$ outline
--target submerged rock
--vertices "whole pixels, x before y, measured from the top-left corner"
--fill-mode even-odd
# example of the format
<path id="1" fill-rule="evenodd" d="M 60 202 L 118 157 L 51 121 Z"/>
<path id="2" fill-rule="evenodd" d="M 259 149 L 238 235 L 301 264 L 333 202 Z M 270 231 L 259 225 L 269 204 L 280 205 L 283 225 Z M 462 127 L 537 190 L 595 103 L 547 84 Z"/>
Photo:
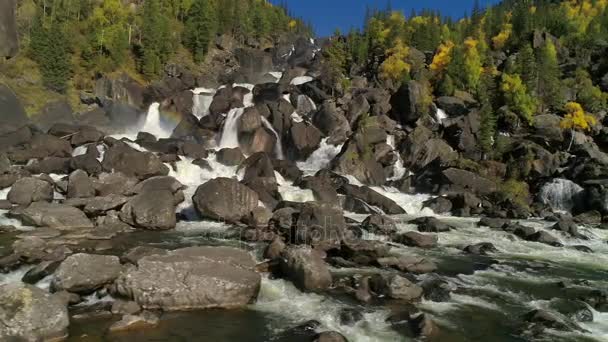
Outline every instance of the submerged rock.
<path id="1" fill-rule="evenodd" d="M 193 309 L 226 308 L 243 307 L 255 300 L 260 288 L 261 276 L 254 271 L 255 263 L 250 254 L 243 250 L 227 247 L 190 247 L 172 251 L 162 255 L 154 255 L 146 256 L 138 260 L 137 265 L 125 270 L 115 283 L 115 291 L 121 296 L 132 299 L 145 309 L 161 309 L 167 311 Z"/>

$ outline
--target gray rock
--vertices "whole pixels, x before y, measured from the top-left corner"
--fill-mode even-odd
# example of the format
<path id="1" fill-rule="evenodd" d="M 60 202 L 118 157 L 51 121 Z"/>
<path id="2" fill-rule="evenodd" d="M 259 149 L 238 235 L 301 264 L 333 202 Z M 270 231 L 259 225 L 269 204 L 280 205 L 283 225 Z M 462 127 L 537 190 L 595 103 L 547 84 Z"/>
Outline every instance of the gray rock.
<path id="1" fill-rule="evenodd" d="M 120 219 L 124 222 L 132 226 L 152 230 L 163 230 L 175 228 L 176 223 L 175 209 L 176 207 L 174 196 L 170 191 L 164 190 L 150 190 L 135 196 L 126 203 L 123 207 L 120 214 Z"/>
<path id="2" fill-rule="evenodd" d="M 152 153 L 148 152 L 141 152 L 123 143 L 117 143 L 106 151 L 102 163 L 103 169 L 108 172 L 120 172 L 129 177 L 135 177 L 141 179 L 146 179 L 150 177 L 167 175 L 169 171 L 168 167 L 161 162 L 159 158 Z"/>
<path id="3" fill-rule="evenodd" d="M 61 230 L 70 230 L 90 228 L 94 227 L 93 223 L 90 221 L 82 211 L 74 207 L 62 204 L 41 202 L 34 202 L 22 211 L 15 215 L 26 224 L 41 227 L 55 228 Z"/>
<path id="4" fill-rule="evenodd" d="M 128 198 L 120 195 L 111 194 L 104 197 L 94 197 L 87 200 L 84 207 L 84 211 L 87 215 L 94 216 L 98 216 L 103 214 L 108 211 L 113 210 L 117 210 L 121 208 L 128 200 Z"/>
<path id="5" fill-rule="evenodd" d="M 115 172 L 113 173 L 103 173 L 99 175 L 98 180 L 94 182 L 96 190 L 99 196 L 106 196 L 111 194 L 122 195 L 126 195 L 130 193 L 130 191 L 138 182 L 137 178 L 133 177 L 129 177 L 124 174 L 120 172 Z"/>
<path id="6" fill-rule="evenodd" d="M 216 158 L 218 162 L 224 165 L 229 166 L 237 166 L 246 159 L 245 157 L 239 148 L 223 148 L 216 153 Z"/>
<path id="7" fill-rule="evenodd" d="M 69 325 L 69 319 L 67 307 L 60 299 L 34 286 L 17 282 L 0 286 L 0 321 L 3 327 L 0 331 L 0 341 L 44 341 L 61 340 L 67 336 L 67 329 Z"/>
<path id="8" fill-rule="evenodd" d="M 86 172 L 81 170 L 76 170 L 69 175 L 68 182 L 68 187 L 67 198 L 87 198 L 95 196 L 95 189 L 93 183 L 89 178 Z"/>
<path id="9" fill-rule="evenodd" d="M 281 267 L 282 273 L 296 285 L 300 289 L 304 291 L 317 291 L 326 290 L 332 284 L 332 277 L 326 264 L 323 259 L 321 253 L 307 246 L 301 246 L 297 247 L 289 247 L 283 253 L 283 258 L 281 261 Z"/>
<path id="10" fill-rule="evenodd" d="M 52 201 L 54 194 L 53 186 L 49 183 L 43 180 L 31 177 L 26 178 L 22 178 L 16 181 L 9 192 L 7 198 L 11 203 L 21 205 L 28 205 L 33 202 L 44 201 Z"/>
<path id="11" fill-rule="evenodd" d="M 223 308 L 243 307 L 254 301 L 259 292 L 261 277 L 254 271 L 255 263 L 250 254 L 242 250 L 226 247 L 192 247 L 175 250 L 164 255 L 146 256 L 139 260 L 137 266 L 125 270 L 115 283 L 116 290 L 120 295 L 134 300 L 145 309 L 161 309 L 166 311 L 192 309 Z"/>
<path id="12" fill-rule="evenodd" d="M 144 311 L 144 312 L 138 315 L 127 314 L 123 316 L 121 320 L 114 323 L 107 329 L 111 332 L 118 332 L 130 330 L 134 330 L 148 328 L 158 326 L 160 319 L 158 315 L 148 311 Z"/>
<path id="13" fill-rule="evenodd" d="M 365 219 L 362 223 L 362 227 L 368 231 L 377 233 L 390 234 L 396 232 L 397 228 L 395 221 L 389 217 L 384 215 L 376 214 L 372 214 Z"/>
<path id="14" fill-rule="evenodd" d="M 19 48 L 19 43 L 17 31 L 16 14 L 16 1 L 12 0 L 4 1 L 0 7 L 0 21 L 3 25 L 0 25 L 0 57 L 5 58 L 11 58 L 17 55 Z"/>
<path id="15" fill-rule="evenodd" d="M 217 220 L 225 220 L 229 222 L 237 222 L 247 217 L 252 210 L 258 207 L 259 197 L 257 193 L 246 186 L 233 179 L 227 178 L 216 178 L 205 183 L 198 187 L 192 199 L 196 210 L 201 216 Z"/>
<path id="16" fill-rule="evenodd" d="M 51 285 L 53 289 L 60 291 L 61 290 L 78 293 L 90 293 L 98 289 L 107 284 L 111 283 L 121 274 L 122 267 L 117 256 L 99 255 L 78 253 L 70 256 L 62 262 L 56 271 Z"/>
<path id="17" fill-rule="evenodd" d="M 412 246 L 424 248 L 431 248 L 436 246 L 439 238 L 435 235 L 426 234 L 422 234 L 415 232 L 407 232 L 405 233 L 396 235 L 392 238 L 395 242 L 403 244 L 407 246 Z"/>
<path id="18" fill-rule="evenodd" d="M 394 275 L 382 276 L 378 275 L 373 277 L 371 282 L 373 291 L 379 294 L 385 295 L 390 298 L 408 301 L 412 301 L 421 298 L 423 293 L 423 288 L 413 283 L 406 278 L 399 275 Z"/>

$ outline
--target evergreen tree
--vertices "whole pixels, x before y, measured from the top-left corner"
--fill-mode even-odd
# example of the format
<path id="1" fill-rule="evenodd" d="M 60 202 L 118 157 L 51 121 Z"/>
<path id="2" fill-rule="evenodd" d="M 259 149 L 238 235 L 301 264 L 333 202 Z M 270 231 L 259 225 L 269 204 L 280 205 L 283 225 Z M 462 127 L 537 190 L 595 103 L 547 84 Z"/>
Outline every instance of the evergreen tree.
<path id="1" fill-rule="evenodd" d="M 201 62 L 208 50 L 209 45 L 217 30 L 217 23 L 214 9 L 215 7 L 212 0 L 195 0 L 189 13 L 185 28 L 185 40 L 184 45 L 192 52 L 195 62 Z"/>
<path id="2" fill-rule="evenodd" d="M 551 39 L 546 39 L 544 44 L 540 50 L 537 57 L 538 73 L 538 79 L 537 92 L 542 104 L 541 111 L 543 111 L 549 108 L 562 108 L 564 101 L 560 81 L 560 72 L 556 48 Z"/>
<path id="3" fill-rule="evenodd" d="M 480 117 L 480 144 L 483 152 L 486 154 L 490 153 L 494 144 L 494 138 L 496 131 L 496 125 L 497 121 L 494 112 L 492 96 L 495 90 L 495 81 L 494 77 L 491 73 L 487 71 L 483 73 L 477 94 L 481 105 L 479 113 Z"/>
<path id="4" fill-rule="evenodd" d="M 40 68 L 43 83 L 47 88 L 58 92 L 63 93 L 67 90 L 67 83 L 71 75 L 71 69 L 69 41 L 65 33 L 61 23 L 57 20 L 53 21 L 51 25 L 48 29 L 44 27 L 42 15 L 38 12 L 32 30 L 32 39 L 30 47 L 34 59 Z"/>
<path id="5" fill-rule="evenodd" d="M 516 63 L 514 66 L 514 72 L 520 74 L 529 91 L 535 94 L 538 81 L 538 73 L 536 59 L 534 51 L 529 43 L 524 45 L 517 55 Z"/>
<path id="6" fill-rule="evenodd" d="M 159 74 L 170 53 L 169 36 L 169 23 L 166 17 L 163 15 L 161 5 L 159 0 L 145 0 L 143 7 L 142 40 L 142 55 L 141 68 L 142 72 L 146 77 L 151 78 Z"/>

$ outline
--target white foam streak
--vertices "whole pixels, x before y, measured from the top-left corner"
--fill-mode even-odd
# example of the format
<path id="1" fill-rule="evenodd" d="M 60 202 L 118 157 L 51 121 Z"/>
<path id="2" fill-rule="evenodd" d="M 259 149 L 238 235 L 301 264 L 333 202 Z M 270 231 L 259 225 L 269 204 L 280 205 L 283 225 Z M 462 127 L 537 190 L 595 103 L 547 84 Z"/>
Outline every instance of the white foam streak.
<path id="1" fill-rule="evenodd" d="M 275 157 L 278 159 L 284 159 L 284 156 L 282 144 L 282 140 L 280 136 L 269 121 L 263 116 L 260 116 L 260 117 L 265 128 L 269 130 L 273 133 L 276 138 L 275 147 Z"/>
<path id="2" fill-rule="evenodd" d="M 309 76 L 300 76 L 292 79 L 290 83 L 292 85 L 299 85 L 310 82 L 314 80 L 314 78 Z"/>
<path id="3" fill-rule="evenodd" d="M 219 148 L 234 148 L 239 147 L 238 136 L 238 127 L 239 119 L 244 112 L 244 108 L 234 108 L 236 109 L 231 109 L 226 118 L 222 132 L 219 144 Z"/>
<path id="4" fill-rule="evenodd" d="M 321 142 L 319 148 L 311 154 L 307 160 L 303 162 L 298 162 L 297 165 L 301 170 L 308 174 L 313 173 L 313 174 L 329 165 L 330 161 L 337 155 L 339 154 L 342 148 L 342 145 L 335 146 L 328 143 L 328 138 L 324 138 Z"/>
<path id="5" fill-rule="evenodd" d="M 163 127 L 160 118 L 160 104 L 156 102 L 150 105 L 144 126 L 142 127 L 141 131 L 150 133 L 151 134 L 158 138 L 167 138 L 171 135 L 172 131 Z"/>
<path id="6" fill-rule="evenodd" d="M 214 94 L 217 92 L 213 89 L 201 88 L 196 88 L 192 90 L 193 94 L 193 104 L 192 113 L 199 119 L 209 114 L 209 108 L 213 100 Z"/>

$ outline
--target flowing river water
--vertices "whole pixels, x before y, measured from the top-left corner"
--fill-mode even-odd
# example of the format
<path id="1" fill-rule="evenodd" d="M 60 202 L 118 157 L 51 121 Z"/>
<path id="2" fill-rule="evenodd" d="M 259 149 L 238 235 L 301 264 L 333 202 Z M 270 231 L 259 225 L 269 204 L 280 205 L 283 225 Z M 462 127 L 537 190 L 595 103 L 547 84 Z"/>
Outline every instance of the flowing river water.
<path id="1" fill-rule="evenodd" d="M 520 333 L 523 321 L 522 316 L 533 309 L 545 309 L 557 314 L 559 308 L 572 302 L 577 296 L 564 289 L 585 285 L 600 290 L 608 290 L 608 230 L 578 227 L 590 240 L 580 240 L 552 231 L 565 247 L 554 247 L 534 242 L 523 241 L 504 231 L 478 226 L 479 219 L 442 216 L 441 220 L 453 225 L 456 229 L 438 234 L 439 246 L 429 250 L 391 244 L 393 254 L 424 256 L 438 264 L 437 273 L 446 279 L 453 292 L 448 300 L 441 302 L 425 300 L 415 305 L 415 309 L 429 314 L 441 328 L 440 341 L 452 342 L 471 341 L 528 341 Z M 288 281 L 264 277 L 258 300 L 247 308 L 240 310 L 212 310 L 163 314 L 159 326 L 143 330 L 109 334 L 106 328 L 120 318 L 103 316 L 84 319 L 71 319 L 69 341 L 283 341 L 299 341 L 303 338 L 295 332 L 283 333 L 288 329 L 310 320 L 321 322 L 320 331 L 333 330 L 340 332 L 352 342 L 381 341 L 412 341 L 398 326 L 391 325 L 386 319 L 393 313 L 405 309 L 379 305 L 363 306 L 352 298 L 338 293 L 314 294 L 300 292 Z M 185 158 L 177 163 L 177 170 L 169 173 L 186 186 L 185 201 L 177 209 L 187 220 L 179 222 L 175 230 L 164 232 L 136 232 L 117 237 L 110 252 L 121 252 L 140 244 L 170 249 L 195 245 L 223 245 L 238 246 L 248 250 L 261 262 L 262 245 L 239 242 L 229 225 L 197 219 L 190 199 L 199 184 L 217 177 L 240 177 L 236 167 L 228 167 L 218 163 L 212 153 L 208 159 L 213 171 L 206 171 Z M 580 323 L 581 331 L 566 333 L 548 330 L 540 339 L 548 341 L 608 341 L 608 314 L 589 309 L 593 318 Z M 416 226 L 406 222 L 415 217 L 436 215 L 421 204 L 431 196 L 423 194 L 409 195 L 390 188 L 376 187 L 375 190 L 392 199 L 407 211 L 407 215 L 392 216 L 401 231 L 416 230 Z M 324 140 L 318 150 L 298 165 L 306 174 L 311 174 L 327 165 L 340 150 L 340 146 L 332 146 Z M 302 202 L 314 200 L 311 192 L 295 186 L 276 173 L 280 192 L 285 200 Z M 489 256 L 475 256 L 462 253 L 462 247 L 481 242 L 491 242 L 498 250 Z M 353 309 L 363 314 L 363 319 L 351 325 L 342 321 L 339 316 L 344 309 Z M 20 282 L 28 267 L 6 274 L 0 274 L 0 284 Z M 0 256 L 8 254 L 17 234 L 5 234 L 0 236 Z M 331 268 L 335 277 L 379 271 L 375 269 Z M 6 217 L 6 211 L 0 211 L 0 225 L 15 225 L 20 231 L 33 229 Z M 521 224 L 540 229 L 548 229 L 552 223 L 540 220 L 521 220 Z M 145 127 L 160 135 L 168 131 L 157 122 L 146 122 Z M 112 297 L 97 298 L 91 295 L 82 306 L 112 301 Z M 152 105 L 149 119 L 158 120 L 158 105 Z M 345 212 L 346 216 L 361 222 L 366 216 Z M 49 276 L 36 285 L 47 290 L 51 280 Z M 197 113 L 203 116 L 207 108 L 200 108 L 201 103 L 210 103 L 206 100 L 197 103 Z M 369 234 L 363 238 L 387 240 L 386 236 Z M 0 190 L 0 199 L 5 199 L 9 189 Z M 583 251 L 573 246 L 586 246 L 594 252 Z M 423 281 L 433 275 L 417 275 L 418 280 Z"/>

